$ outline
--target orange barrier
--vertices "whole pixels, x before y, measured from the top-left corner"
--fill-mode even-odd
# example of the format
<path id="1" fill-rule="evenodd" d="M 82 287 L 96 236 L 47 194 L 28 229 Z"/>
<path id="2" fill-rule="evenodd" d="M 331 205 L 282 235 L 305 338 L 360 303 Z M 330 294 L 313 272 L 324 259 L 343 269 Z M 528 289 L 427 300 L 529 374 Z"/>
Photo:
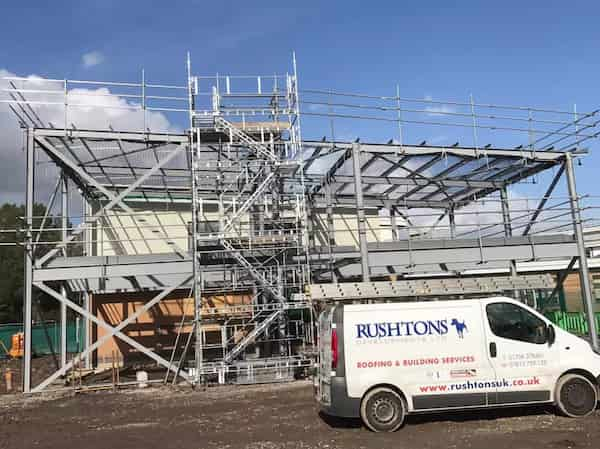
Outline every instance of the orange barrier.
<path id="1" fill-rule="evenodd" d="M 23 357 L 24 351 L 24 333 L 20 332 L 13 335 L 11 339 L 11 348 L 9 352 L 9 356 L 13 358 L 19 358 Z"/>
<path id="2" fill-rule="evenodd" d="M 6 386 L 6 391 L 11 393 L 13 385 L 12 382 L 13 377 L 12 372 L 9 367 L 5 372 L 5 377 L 4 375 Z"/>

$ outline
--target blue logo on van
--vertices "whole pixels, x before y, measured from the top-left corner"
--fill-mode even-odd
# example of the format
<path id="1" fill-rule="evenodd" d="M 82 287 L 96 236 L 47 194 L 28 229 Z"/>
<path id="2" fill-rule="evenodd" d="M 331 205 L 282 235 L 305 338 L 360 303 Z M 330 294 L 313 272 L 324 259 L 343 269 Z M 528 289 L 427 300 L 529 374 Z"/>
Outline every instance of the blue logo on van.
<path id="1" fill-rule="evenodd" d="M 434 335 L 446 335 L 449 331 L 449 321 L 451 326 L 455 327 L 459 338 L 464 338 L 464 332 L 468 330 L 464 320 L 460 321 L 455 317 L 451 320 L 446 319 L 438 320 L 427 320 L 409 321 L 387 322 L 356 324 L 356 338 L 363 338 L 367 339 L 374 338 Z"/>
<path id="2" fill-rule="evenodd" d="M 468 331 L 468 329 L 466 325 L 464 319 L 461 323 L 458 319 L 454 318 L 453 318 L 451 322 L 451 326 L 455 326 L 457 334 L 458 334 L 459 338 L 464 338 L 464 331 Z"/>

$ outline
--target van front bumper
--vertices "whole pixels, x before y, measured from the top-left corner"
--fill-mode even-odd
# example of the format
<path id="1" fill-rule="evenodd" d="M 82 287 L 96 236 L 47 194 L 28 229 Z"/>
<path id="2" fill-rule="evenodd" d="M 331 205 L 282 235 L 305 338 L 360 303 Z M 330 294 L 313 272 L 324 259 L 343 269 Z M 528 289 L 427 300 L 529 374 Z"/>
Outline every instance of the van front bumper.
<path id="1" fill-rule="evenodd" d="M 320 401 L 320 408 L 323 413 L 332 416 L 340 417 L 355 418 L 360 416 L 360 398 L 353 398 L 348 396 L 345 377 L 332 377 L 330 387 L 330 401 L 328 405 Z"/>

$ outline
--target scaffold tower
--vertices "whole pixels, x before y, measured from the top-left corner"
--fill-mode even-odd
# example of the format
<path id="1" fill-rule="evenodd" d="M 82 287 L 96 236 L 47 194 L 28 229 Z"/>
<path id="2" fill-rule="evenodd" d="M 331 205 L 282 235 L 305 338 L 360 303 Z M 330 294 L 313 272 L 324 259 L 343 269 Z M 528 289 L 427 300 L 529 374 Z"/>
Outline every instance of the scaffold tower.
<path id="1" fill-rule="evenodd" d="M 295 61 L 292 72 L 284 75 L 234 77 L 236 76 L 193 77 L 189 68 L 193 214 L 194 291 L 196 308 L 195 353 L 198 381 L 217 370 L 221 379 L 241 360 L 248 370 L 253 364 L 247 350 L 252 346 L 260 368 L 282 362 L 289 370 L 306 362 L 301 356 L 294 360 L 293 355 L 299 342 L 305 343 L 310 306 L 305 300 L 293 301 L 309 281 L 309 270 L 301 256 L 307 253 L 305 199 L 303 192 L 298 89 Z M 223 279 L 216 288 L 225 296 L 239 292 L 249 295 L 248 314 L 244 319 L 234 319 L 226 314 L 220 317 L 206 317 L 204 294 L 214 288 L 209 279 L 208 272 Z M 218 362 L 206 355 L 214 346 L 206 343 L 206 326 L 220 327 L 222 359 Z M 294 189 L 285 189 L 283 178 L 298 171 L 301 183 Z M 261 344 L 255 344 L 260 335 Z"/>

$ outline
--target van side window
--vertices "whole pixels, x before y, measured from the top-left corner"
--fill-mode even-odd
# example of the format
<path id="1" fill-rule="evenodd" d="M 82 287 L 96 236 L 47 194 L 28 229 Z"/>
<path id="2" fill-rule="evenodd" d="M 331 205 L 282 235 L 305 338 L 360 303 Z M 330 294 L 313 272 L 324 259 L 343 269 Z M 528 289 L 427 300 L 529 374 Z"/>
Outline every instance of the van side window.
<path id="1" fill-rule="evenodd" d="M 542 344 L 546 342 L 546 326 L 545 322 L 528 311 L 523 308 L 511 303 L 493 303 L 486 306 L 486 311 L 489 324 L 491 329 L 494 334 L 500 337 L 515 340 L 531 343 Z"/>

